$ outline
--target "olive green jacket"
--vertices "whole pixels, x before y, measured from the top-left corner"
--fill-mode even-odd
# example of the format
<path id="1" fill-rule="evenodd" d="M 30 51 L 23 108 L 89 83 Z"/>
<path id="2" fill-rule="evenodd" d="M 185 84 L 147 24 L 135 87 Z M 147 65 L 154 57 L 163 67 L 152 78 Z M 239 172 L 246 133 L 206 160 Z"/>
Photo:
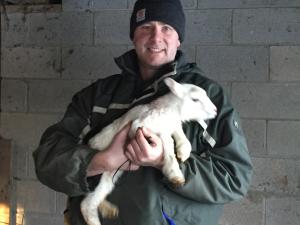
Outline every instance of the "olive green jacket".
<path id="1" fill-rule="evenodd" d="M 165 66 L 157 74 L 151 82 L 146 83 L 142 81 L 138 73 L 137 58 L 133 49 L 115 60 L 123 73 L 98 80 L 75 95 L 62 120 L 56 124 L 48 128 L 43 135 L 39 146 L 33 154 L 38 178 L 44 184 L 57 191 L 62 192 L 69 196 L 66 213 L 70 225 L 80 225 L 85 224 L 79 209 L 80 202 L 84 195 L 92 190 L 98 182 L 100 176 L 86 178 L 86 172 L 87 166 L 97 151 L 86 146 L 87 140 L 134 105 L 147 103 L 157 97 L 165 94 L 168 90 L 162 81 L 164 77 L 169 76 L 181 83 L 192 83 L 201 87 L 206 90 L 208 95 L 218 108 L 218 114 L 215 119 L 208 121 L 207 133 L 203 136 L 203 128 L 195 122 L 190 122 L 183 124 L 185 132 L 192 145 L 192 152 L 190 158 L 184 163 L 180 165 L 186 179 L 186 183 L 183 187 L 174 188 L 163 176 L 160 170 L 149 167 L 143 167 L 136 171 L 125 172 L 121 178 L 121 182 L 107 199 L 119 206 L 120 212 L 118 219 L 101 219 L 103 225 L 167 225 L 166 221 L 162 215 L 162 210 L 175 221 L 176 225 L 217 225 L 224 204 L 242 198 L 248 190 L 252 171 L 252 165 L 238 114 L 231 104 L 222 87 L 215 82 L 203 76 L 201 71 L 195 63 L 186 63 L 182 51 L 178 51 L 175 62 Z"/>

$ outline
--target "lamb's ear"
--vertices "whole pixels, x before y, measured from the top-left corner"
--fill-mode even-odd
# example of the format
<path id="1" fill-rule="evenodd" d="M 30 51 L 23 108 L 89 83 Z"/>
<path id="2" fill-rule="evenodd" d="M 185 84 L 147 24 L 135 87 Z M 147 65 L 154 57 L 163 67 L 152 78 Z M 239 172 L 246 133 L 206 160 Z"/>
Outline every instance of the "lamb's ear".
<path id="1" fill-rule="evenodd" d="M 166 85 L 170 88 L 171 92 L 180 98 L 184 96 L 184 89 L 181 84 L 170 78 L 165 78 L 164 81 Z"/>

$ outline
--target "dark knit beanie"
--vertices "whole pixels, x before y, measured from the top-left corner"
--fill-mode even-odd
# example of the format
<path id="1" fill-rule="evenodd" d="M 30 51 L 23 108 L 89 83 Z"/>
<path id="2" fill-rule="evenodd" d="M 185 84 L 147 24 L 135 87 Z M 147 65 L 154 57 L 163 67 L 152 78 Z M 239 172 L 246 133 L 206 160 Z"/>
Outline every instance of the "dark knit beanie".
<path id="1" fill-rule="evenodd" d="M 167 24 L 173 27 L 177 32 L 181 43 L 184 39 L 185 33 L 185 17 L 182 6 L 180 0 L 137 0 L 134 6 L 133 12 L 131 16 L 130 23 L 130 38 L 133 39 L 135 29 L 140 25 L 147 22 L 152 21 L 159 21 Z"/>

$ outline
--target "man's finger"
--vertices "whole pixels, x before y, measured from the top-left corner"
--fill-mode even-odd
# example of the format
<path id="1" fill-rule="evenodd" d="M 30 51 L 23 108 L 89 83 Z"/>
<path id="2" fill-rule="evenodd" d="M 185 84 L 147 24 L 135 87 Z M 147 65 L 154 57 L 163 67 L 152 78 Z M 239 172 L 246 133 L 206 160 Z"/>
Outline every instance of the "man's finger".
<path id="1" fill-rule="evenodd" d="M 141 131 L 147 141 L 152 147 L 156 147 L 157 146 L 157 142 L 158 138 L 155 134 L 148 129 L 144 127 L 143 128 L 142 126 Z"/>

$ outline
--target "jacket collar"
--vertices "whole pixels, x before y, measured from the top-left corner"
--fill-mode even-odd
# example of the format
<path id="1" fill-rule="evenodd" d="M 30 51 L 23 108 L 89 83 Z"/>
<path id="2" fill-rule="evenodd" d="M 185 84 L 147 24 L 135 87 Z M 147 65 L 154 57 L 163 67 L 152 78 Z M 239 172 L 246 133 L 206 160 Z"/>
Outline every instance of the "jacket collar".
<path id="1" fill-rule="evenodd" d="M 132 103 L 132 105 L 138 104 L 140 102 L 154 95 L 164 86 L 163 82 L 162 82 L 164 78 L 175 75 L 182 70 L 187 63 L 186 63 L 184 55 L 181 51 L 177 51 L 176 57 L 174 62 L 164 65 L 157 73 L 152 80 L 147 81 L 143 81 L 139 73 L 137 56 L 134 49 L 125 53 L 119 57 L 114 59 L 116 63 L 122 71 L 122 75 L 126 77 L 126 79 L 132 79 L 135 83 L 135 98 Z"/>

